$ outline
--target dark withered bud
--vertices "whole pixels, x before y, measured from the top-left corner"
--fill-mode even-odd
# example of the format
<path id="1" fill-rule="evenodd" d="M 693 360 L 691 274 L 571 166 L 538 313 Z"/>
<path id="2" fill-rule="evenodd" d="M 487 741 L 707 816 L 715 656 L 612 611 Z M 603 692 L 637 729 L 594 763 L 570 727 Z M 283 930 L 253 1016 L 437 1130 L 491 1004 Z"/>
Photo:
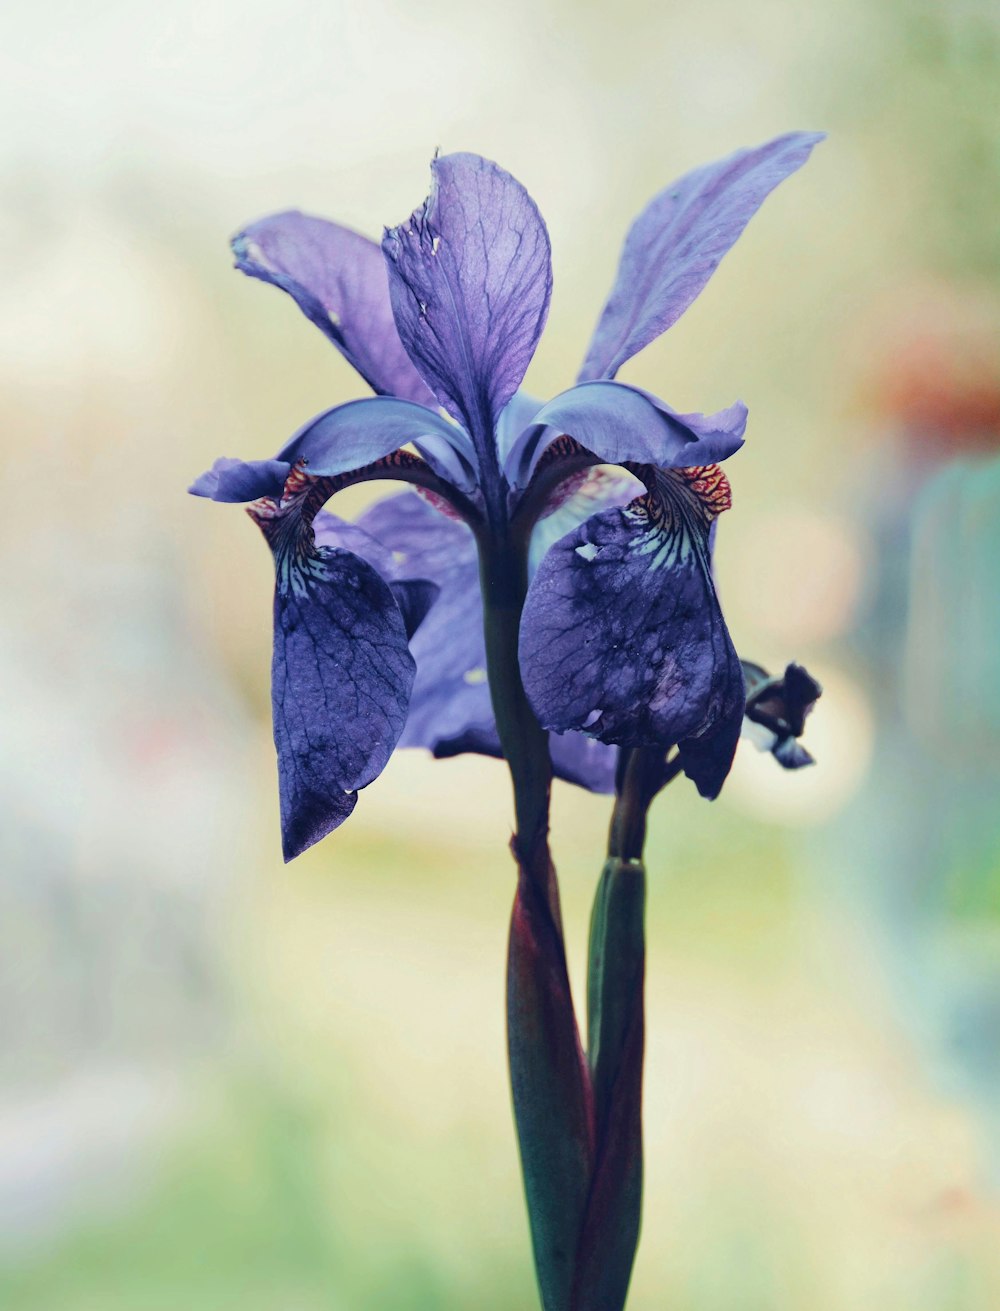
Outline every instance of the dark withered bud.
<path id="1" fill-rule="evenodd" d="M 798 741 L 804 729 L 805 720 L 822 693 L 821 686 L 802 665 L 790 663 L 781 677 L 772 676 L 763 667 L 748 661 L 742 661 L 746 690 L 744 733 L 762 750 L 769 751 L 784 768 L 795 769 L 814 763 L 814 759 Z"/>

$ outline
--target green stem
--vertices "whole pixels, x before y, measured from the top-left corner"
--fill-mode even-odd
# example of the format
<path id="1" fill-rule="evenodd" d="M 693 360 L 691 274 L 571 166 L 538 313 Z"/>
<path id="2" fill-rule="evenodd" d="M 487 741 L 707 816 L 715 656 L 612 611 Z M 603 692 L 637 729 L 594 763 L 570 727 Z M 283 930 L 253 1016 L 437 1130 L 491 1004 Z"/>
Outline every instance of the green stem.
<path id="1" fill-rule="evenodd" d="M 502 540 L 484 534 L 479 538 L 481 588 L 483 599 L 487 671 L 500 744 L 510 772 L 513 787 L 516 822 L 515 846 L 520 865 L 539 878 L 548 867 L 548 817 L 552 778 L 547 737 L 529 704 L 521 678 L 518 654 L 519 625 L 528 583 L 526 541 L 509 536 Z"/>
<path id="2" fill-rule="evenodd" d="M 648 807 L 642 782 L 643 762 L 641 749 L 622 748 L 623 758 L 620 771 L 620 785 L 617 789 L 608 840 L 608 856 L 631 860 L 641 860 L 645 841 Z"/>
<path id="3" fill-rule="evenodd" d="M 663 752 L 647 748 L 622 748 L 615 802 L 609 833 L 608 848 L 609 857 L 640 861 L 643 855 L 649 807 L 657 793 L 677 776 L 681 768 L 679 754 L 663 764 Z"/>
<path id="4" fill-rule="evenodd" d="M 643 1172 L 641 1115 L 644 1036 L 645 903 L 646 885 L 644 865 L 638 860 L 609 854 L 599 882 L 591 923 L 588 969 L 588 1059 L 593 1090 L 596 1152 L 593 1173 L 575 1261 L 570 1311 L 623 1311 L 640 1232 Z"/>
<path id="5" fill-rule="evenodd" d="M 516 823 L 513 847 L 518 866 L 518 881 L 511 921 L 507 976 L 508 1053 L 513 1104 L 537 1276 L 544 1311 L 572 1311 L 573 1259 L 580 1237 L 593 1169 L 593 1113 L 591 1088 L 573 1006 L 564 945 L 556 878 L 547 843 L 551 772 L 547 737 L 533 713 L 522 684 L 518 656 L 520 618 L 527 589 L 527 538 L 494 528 L 478 534 L 488 678 L 500 743 L 513 783 Z"/>
<path id="6" fill-rule="evenodd" d="M 595 1164 L 574 1264 L 570 1311 L 623 1311 L 641 1226 L 643 1163 L 641 1110 L 644 1054 L 644 1002 L 646 873 L 642 860 L 649 806 L 657 792 L 681 770 L 678 756 L 665 764 L 662 750 L 623 749 L 608 843 L 608 855 L 596 892 L 591 921 L 587 979 L 588 1058 L 594 1102 Z"/>

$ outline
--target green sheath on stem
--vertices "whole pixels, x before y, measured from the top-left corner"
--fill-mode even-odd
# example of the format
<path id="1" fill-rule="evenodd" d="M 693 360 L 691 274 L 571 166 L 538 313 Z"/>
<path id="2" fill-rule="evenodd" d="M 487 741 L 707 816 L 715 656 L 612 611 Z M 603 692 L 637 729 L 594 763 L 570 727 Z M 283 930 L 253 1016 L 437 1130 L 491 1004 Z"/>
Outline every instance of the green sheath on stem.
<path id="1" fill-rule="evenodd" d="M 594 1099 L 596 1150 L 594 1173 L 576 1257 L 570 1311 L 620 1311 L 624 1306 L 640 1231 L 643 1165 L 641 1111 L 644 1035 L 644 966 L 645 869 L 640 861 L 611 856 L 603 868 L 592 915 L 588 975 L 588 1055 Z"/>
<path id="2" fill-rule="evenodd" d="M 550 914 L 547 899 L 535 884 L 523 877 L 519 881 L 511 924 L 508 964 L 508 1043 L 512 1094 L 539 1290 L 545 1311 L 571 1311 L 580 1238 L 591 1191 L 594 1163 L 594 1121 L 590 1084 L 576 1024 L 561 936 Z"/>

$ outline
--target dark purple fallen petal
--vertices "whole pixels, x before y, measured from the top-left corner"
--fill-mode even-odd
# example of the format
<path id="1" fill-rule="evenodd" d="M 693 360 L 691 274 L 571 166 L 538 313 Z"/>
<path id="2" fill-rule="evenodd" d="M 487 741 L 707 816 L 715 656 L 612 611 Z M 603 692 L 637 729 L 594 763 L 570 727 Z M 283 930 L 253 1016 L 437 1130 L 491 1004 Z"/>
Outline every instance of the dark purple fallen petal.
<path id="1" fill-rule="evenodd" d="M 748 410 L 740 401 L 715 415 L 682 414 L 642 389 L 611 381 L 585 382 L 555 397 L 538 411 L 514 444 L 509 460 L 523 486 L 537 467 L 547 447 L 555 437 L 564 433 L 608 464 L 648 463 L 663 468 L 705 466 L 725 460 L 742 446 Z"/>
<path id="2" fill-rule="evenodd" d="M 496 419 L 515 392 L 531 358 L 545 322 L 552 287 L 549 237 L 537 208 L 524 188 L 500 167 L 474 154 L 454 154 L 433 160 L 431 195 L 407 222 L 386 231 L 382 245 L 388 262 L 390 295 L 399 336 L 416 367 L 448 411 L 471 431 L 481 455 L 493 444 Z"/>
<path id="3" fill-rule="evenodd" d="M 326 220 L 291 211 L 270 216 L 252 224 L 232 240 L 237 269 L 287 291 L 310 320 L 327 336 L 376 392 L 431 405 L 434 397 L 413 366 L 400 341 L 392 314 L 385 262 L 378 244 L 359 234 Z"/>
<path id="4" fill-rule="evenodd" d="M 276 572 L 272 698 L 274 738 L 277 751 L 284 855 L 289 861 L 342 823 L 355 807 L 357 790 L 369 784 L 385 767 L 403 729 L 415 670 L 403 616 L 390 588 L 370 564 L 349 551 L 315 542 L 310 521 L 317 497 L 317 482 L 296 469 L 289 479 L 283 501 L 261 500 L 250 511 L 272 548 Z"/>
<path id="5" fill-rule="evenodd" d="M 710 523 L 729 503 L 728 483 L 719 469 L 643 470 L 649 493 L 627 506 L 596 514 L 550 549 L 531 583 L 522 621 L 520 655 L 525 689 L 544 727 L 558 731 L 581 730 L 606 742 L 630 746 L 679 747 L 685 769 L 704 796 L 716 796 L 731 765 L 744 706 L 743 674 L 719 607 L 712 578 L 709 550 Z"/>
<path id="6" fill-rule="evenodd" d="M 627 235 L 613 289 L 601 315 L 579 376 L 581 381 L 614 376 L 622 364 L 670 327 L 699 295 L 727 251 L 733 246 L 752 217 L 775 186 L 802 166 L 824 133 L 791 133 L 688 173 L 658 194 L 638 217 Z"/>
<path id="7" fill-rule="evenodd" d="M 788 738 L 775 744 L 771 751 L 774 757 L 783 768 L 790 769 L 798 769 L 815 763 L 815 758 L 793 738 Z"/>

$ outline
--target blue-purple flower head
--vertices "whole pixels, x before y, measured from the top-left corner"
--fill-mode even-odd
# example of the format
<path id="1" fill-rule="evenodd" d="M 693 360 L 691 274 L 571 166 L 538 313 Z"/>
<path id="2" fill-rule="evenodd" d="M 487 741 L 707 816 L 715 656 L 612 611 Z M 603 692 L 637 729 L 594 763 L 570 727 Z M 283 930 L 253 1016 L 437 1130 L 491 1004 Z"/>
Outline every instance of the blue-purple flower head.
<path id="1" fill-rule="evenodd" d="M 518 390 L 545 325 L 552 285 L 549 235 L 533 201 L 517 181 L 493 163 L 468 153 L 436 158 L 428 200 L 378 244 L 335 224 L 292 211 L 254 223 L 233 241 L 239 269 L 286 290 L 377 394 L 332 408 L 304 425 L 269 461 L 219 460 L 190 490 L 218 501 L 245 502 L 272 548 L 276 571 L 272 689 L 285 856 L 290 859 L 341 823 L 398 745 L 426 746 L 442 757 L 462 751 L 500 752 L 487 681 L 477 549 L 514 540 L 529 541 L 532 575 L 521 621 L 520 673 L 531 704 L 549 734 L 555 774 L 596 791 L 612 790 L 617 746 L 677 747 L 684 768 L 704 796 L 716 796 L 730 767 L 746 703 L 742 669 L 719 609 L 710 562 L 715 519 L 730 503 L 729 484 L 718 465 L 742 446 L 747 409 L 739 402 L 715 415 L 681 414 L 650 393 L 615 380 L 619 367 L 680 318 L 771 190 L 803 164 L 821 135 L 796 132 L 690 173 L 653 198 L 627 236 L 614 286 L 595 329 L 575 386 L 543 405 Z M 408 482 L 417 487 L 378 503 L 353 525 L 322 509 L 339 488 L 371 478 Z"/>

